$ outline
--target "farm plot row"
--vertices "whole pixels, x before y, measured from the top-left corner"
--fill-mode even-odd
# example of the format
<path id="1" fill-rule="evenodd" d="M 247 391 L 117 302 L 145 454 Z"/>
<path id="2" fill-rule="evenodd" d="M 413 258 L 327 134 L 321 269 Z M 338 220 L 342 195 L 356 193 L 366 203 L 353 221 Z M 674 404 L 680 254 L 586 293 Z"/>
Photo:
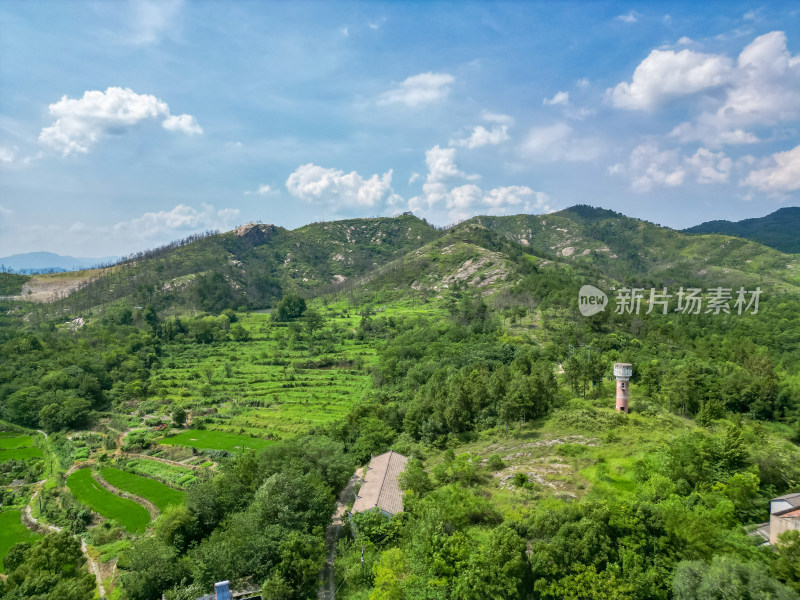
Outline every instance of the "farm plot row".
<path id="1" fill-rule="evenodd" d="M 171 345 L 166 348 L 164 361 L 157 380 L 161 397 L 172 403 L 188 407 L 194 418 L 215 409 L 208 426 L 223 431 L 284 438 L 302 433 L 310 427 L 335 420 L 345 415 L 369 385 L 369 376 L 363 368 L 374 360 L 375 350 L 366 344 L 341 336 L 342 331 L 352 331 L 357 324 L 356 318 L 329 319 L 340 331 L 334 342 L 326 341 L 287 343 L 286 338 L 290 335 L 285 327 L 267 327 L 267 315 L 251 314 L 243 317 L 240 322 L 251 334 L 251 341 L 244 343 L 232 342 L 210 346 L 200 345 Z"/>
<path id="2" fill-rule="evenodd" d="M 137 533 L 143 531 L 150 523 L 150 514 L 143 506 L 129 499 L 120 497 L 106 489 L 93 477 L 90 469 L 86 468 L 77 471 L 68 477 L 67 485 L 74 496 L 81 502 L 105 518 L 119 522 L 128 532 Z M 149 500 L 161 511 L 169 506 L 183 503 L 186 495 L 152 479 L 111 467 L 106 467 L 99 473 L 107 482 L 118 489 Z"/>
<path id="3" fill-rule="evenodd" d="M 33 445 L 34 441 L 32 436 L 6 431 L 0 432 L 0 463 L 12 460 L 23 460 L 31 458 L 43 458 L 43 453 L 41 449 Z"/>

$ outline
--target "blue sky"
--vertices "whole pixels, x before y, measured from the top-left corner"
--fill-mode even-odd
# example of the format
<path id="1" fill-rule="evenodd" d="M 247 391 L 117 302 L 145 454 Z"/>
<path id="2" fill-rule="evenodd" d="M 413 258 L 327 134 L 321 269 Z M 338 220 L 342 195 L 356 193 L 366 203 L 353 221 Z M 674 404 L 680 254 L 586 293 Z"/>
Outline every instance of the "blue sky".
<path id="1" fill-rule="evenodd" d="M 712 218 L 745 219 L 798 203 L 800 173 L 800 7 L 796 3 L 680 2 L 639 3 L 603 2 L 339 2 L 43 1 L 1 0 L 0 17 L 0 255 L 41 250 L 84 256 L 125 254 L 208 229 L 224 229 L 257 220 L 293 228 L 313 221 L 395 214 L 408 210 L 441 225 L 479 214 L 543 213 L 586 202 L 680 229 Z"/>

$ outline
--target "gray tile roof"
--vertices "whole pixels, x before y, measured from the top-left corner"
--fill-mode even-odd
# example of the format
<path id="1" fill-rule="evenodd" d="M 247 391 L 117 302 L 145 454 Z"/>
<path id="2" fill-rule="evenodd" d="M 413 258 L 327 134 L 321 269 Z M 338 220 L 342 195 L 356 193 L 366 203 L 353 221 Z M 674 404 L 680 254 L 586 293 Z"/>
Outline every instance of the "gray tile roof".
<path id="1" fill-rule="evenodd" d="M 364 476 L 364 483 L 360 489 L 352 510 L 353 513 L 363 512 L 377 507 L 388 514 L 393 515 L 403 511 L 402 496 L 402 491 L 399 486 L 398 477 L 405 468 L 408 458 L 403 455 L 390 451 L 383 454 L 373 457 Z"/>
<path id="2" fill-rule="evenodd" d="M 796 507 L 800 506 L 800 492 L 796 493 L 792 493 L 777 497 L 771 499 L 774 500 L 782 500 L 786 501 L 792 505 Z"/>

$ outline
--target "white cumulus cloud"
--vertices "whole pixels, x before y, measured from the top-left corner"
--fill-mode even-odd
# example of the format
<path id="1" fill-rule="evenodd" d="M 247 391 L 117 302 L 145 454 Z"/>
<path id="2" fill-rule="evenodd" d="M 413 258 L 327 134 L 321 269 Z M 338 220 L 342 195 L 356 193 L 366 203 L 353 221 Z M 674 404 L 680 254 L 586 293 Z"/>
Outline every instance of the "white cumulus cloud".
<path id="1" fill-rule="evenodd" d="M 743 183 L 747 186 L 755 188 L 762 191 L 778 193 L 795 191 L 800 190 L 800 145 L 790 150 L 773 154 L 770 160 L 773 164 L 764 168 L 751 171 Z"/>
<path id="2" fill-rule="evenodd" d="M 17 147 L 12 147 L 0 146 L 0 162 L 7 163 L 13 163 L 17 155 Z"/>
<path id="3" fill-rule="evenodd" d="M 510 126 L 514 124 L 514 120 L 511 116 L 499 113 L 496 113 L 485 110 L 483 110 L 481 114 L 482 118 L 487 122 Z"/>
<path id="4" fill-rule="evenodd" d="M 498 125 L 488 129 L 480 125 L 474 127 L 472 132 L 468 137 L 459 139 L 451 140 L 450 145 L 472 149 L 488 145 L 497 145 L 509 140 L 508 129 L 508 125 Z"/>
<path id="5" fill-rule="evenodd" d="M 201 134 L 204 132 L 192 115 L 184 114 L 179 115 L 172 115 L 168 117 L 163 121 L 162 126 L 169 131 L 175 131 L 184 133 L 188 135 Z"/>
<path id="6" fill-rule="evenodd" d="M 286 186 L 291 195 L 306 202 L 327 205 L 334 208 L 345 207 L 373 207 L 382 204 L 395 205 L 400 198 L 392 189 L 392 169 L 382 175 L 375 174 L 366 179 L 354 171 L 347 173 L 340 170 L 321 167 L 312 163 L 308 163 L 297 168 L 287 179 Z"/>
<path id="7" fill-rule="evenodd" d="M 598 157 L 602 150 L 602 144 L 599 139 L 575 137 L 573 127 L 561 122 L 551 125 L 532 128 L 521 146 L 520 150 L 523 157 L 542 162 L 562 161 L 573 162 L 591 161 Z"/>
<path id="8" fill-rule="evenodd" d="M 636 110 L 651 110 L 675 98 L 695 94 L 699 92 L 722 86 L 730 81 L 732 70 L 732 61 L 724 56 L 700 53 L 685 49 L 678 52 L 671 50 L 654 50 L 637 67 L 630 82 L 622 82 L 605 93 L 615 107 Z"/>
<path id="9" fill-rule="evenodd" d="M 625 14 L 618 15 L 615 19 L 625 23 L 633 23 L 637 22 L 637 14 L 634 10 Z"/>
<path id="10" fill-rule="evenodd" d="M 445 73 L 439 73 L 427 72 L 409 77 L 393 89 L 381 94 L 378 99 L 378 104 L 382 105 L 395 104 L 402 104 L 411 107 L 437 102 L 446 98 L 450 91 L 450 86 L 455 80 L 452 75 Z"/>
<path id="11" fill-rule="evenodd" d="M 545 193 L 536 191 L 526 186 L 514 186 L 500 187 L 485 191 L 475 184 L 467 184 L 448 189 L 444 184 L 431 184 L 423 195 L 412 198 L 409 202 L 410 210 L 433 216 L 444 214 L 451 222 L 465 219 L 476 214 L 497 215 L 550 212 L 550 199 Z"/>
<path id="12" fill-rule="evenodd" d="M 240 210 L 229 208 L 217 210 L 211 205 L 203 203 L 200 210 L 184 204 L 180 204 L 168 211 L 147 212 L 140 217 L 127 221 L 119 222 L 113 226 L 113 234 L 133 240 L 158 240 L 173 239 L 177 236 L 208 230 L 229 230 L 233 225 L 233 220 L 237 218 Z"/>
<path id="13" fill-rule="evenodd" d="M 697 182 L 703 184 L 724 183 L 728 182 L 731 169 L 733 165 L 732 160 L 722 152 L 714 152 L 705 148 L 699 148 L 693 156 L 687 157 L 684 161 L 688 168 L 696 174 Z"/>
<path id="14" fill-rule="evenodd" d="M 786 37 L 783 32 L 775 31 L 755 38 L 740 54 L 725 91 L 725 96 L 714 108 L 704 110 L 695 121 L 681 124 L 671 134 L 682 142 L 699 140 L 712 145 L 752 143 L 760 139 L 749 129 L 760 126 L 772 126 L 800 118 L 800 56 L 792 56 L 786 46 Z"/>
<path id="15" fill-rule="evenodd" d="M 110 87 L 104 92 L 96 90 L 85 91 L 82 98 L 75 99 L 64 96 L 57 102 L 49 105 L 49 112 L 56 120 L 51 126 L 43 128 L 38 139 L 46 145 L 67 155 L 74 152 L 86 153 L 103 138 L 110 135 L 119 134 L 145 121 L 152 119 L 162 119 L 163 126 L 169 130 L 192 134 L 202 132 L 194 117 L 187 115 L 171 116 L 168 104 L 152 95 L 137 93 L 128 88 Z"/>
<path id="16" fill-rule="evenodd" d="M 698 116 L 674 127 L 670 135 L 683 143 L 698 141 L 707 146 L 715 146 L 752 143 L 760 141 L 759 128 L 773 127 L 783 123 L 800 119 L 800 57 L 788 52 L 785 32 L 773 31 L 757 37 L 744 48 L 735 61 L 722 54 L 705 54 L 686 49 L 679 51 L 655 49 L 637 67 L 630 82 L 622 82 L 606 91 L 606 98 L 617 108 L 632 110 L 652 111 L 679 98 L 694 107 Z M 679 44 L 691 43 L 688 38 L 680 38 Z"/>
<path id="17" fill-rule="evenodd" d="M 559 91 L 551 98 L 543 98 L 543 105 L 548 105 L 552 106 L 559 105 L 565 106 L 569 104 L 569 92 L 565 91 Z"/>
<path id="18" fill-rule="evenodd" d="M 272 190 L 271 186 L 266 184 L 262 184 L 255 190 L 248 190 L 243 193 L 246 195 L 257 195 L 264 196 L 277 192 Z"/>
<path id="19" fill-rule="evenodd" d="M 640 193 L 650 192 L 656 186 L 676 187 L 684 182 L 686 172 L 681 163 L 680 157 L 677 150 L 660 150 L 657 144 L 653 142 L 648 142 L 638 146 L 633 150 L 627 163 L 618 163 L 609 168 L 609 174 L 625 175 L 630 179 L 632 191 Z"/>
<path id="20" fill-rule="evenodd" d="M 646 193 L 657 187 L 678 187 L 691 179 L 700 184 L 719 184 L 728 183 L 734 162 L 722 152 L 714 152 L 701 146 L 692 156 L 684 156 L 676 149 L 662 150 L 656 142 L 651 141 L 639 145 L 632 152 L 627 162 L 615 164 L 609 168 L 609 174 L 626 176 L 630 181 L 630 189 L 635 192 Z"/>

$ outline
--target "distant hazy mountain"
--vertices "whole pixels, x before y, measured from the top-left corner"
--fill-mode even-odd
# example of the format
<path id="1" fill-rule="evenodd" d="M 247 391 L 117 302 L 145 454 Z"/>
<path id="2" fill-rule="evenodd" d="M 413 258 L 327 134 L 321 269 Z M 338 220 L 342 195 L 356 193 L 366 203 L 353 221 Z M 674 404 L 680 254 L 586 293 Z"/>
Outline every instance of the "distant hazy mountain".
<path id="1" fill-rule="evenodd" d="M 683 230 L 687 233 L 700 233 L 705 234 L 712 233 L 729 235 L 756 241 L 786 253 L 800 253 L 800 207 L 785 207 L 764 217 L 748 219 L 736 222 L 721 220 L 711 221 Z"/>
<path id="2" fill-rule="evenodd" d="M 28 253 L 17 254 L 6 257 L 0 257 L 0 266 L 13 271 L 26 274 L 51 271 L 71 271 L 89 268 L 102 264 L 107 264 L 115 262 L 120 258 L 112 256 L 95 258 L 64 256 L 50 252 L 32 252 Z"/>

